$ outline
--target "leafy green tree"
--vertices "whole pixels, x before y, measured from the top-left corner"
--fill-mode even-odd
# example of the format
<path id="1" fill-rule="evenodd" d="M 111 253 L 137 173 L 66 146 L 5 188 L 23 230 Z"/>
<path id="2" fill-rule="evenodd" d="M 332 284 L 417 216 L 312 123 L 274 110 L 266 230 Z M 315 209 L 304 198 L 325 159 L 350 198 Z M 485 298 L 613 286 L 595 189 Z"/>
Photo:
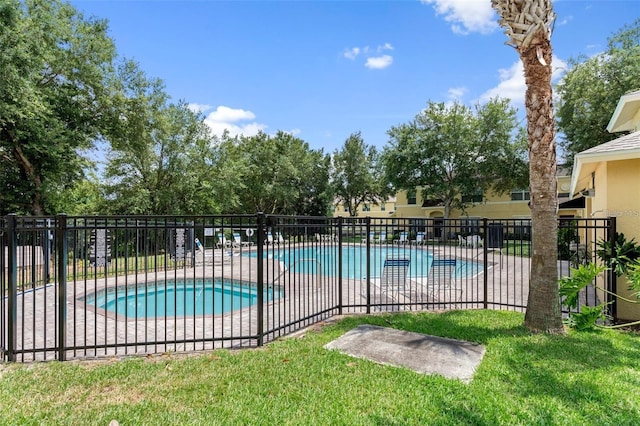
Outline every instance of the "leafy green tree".
<path id="1" fill-rule="evenodd" d="M 356 132 L 349 136 L 341 149 L 334 152 L 332 160 L 333 166 L 331 174 L 331 178 L 335 201 L 346 206 L 350 216 L 357 216 L 359 206 L 366 202 L 377 203 L 384 201 L 390 194 L 390 188 L 385 183 L 384 174 L 380 162 L 380 155 L 374 146 L 366 146 L 360 132 Z"/>
<path id="2" fill-rule="evenodd" d="M 107 35 L 107 24 L 104 20 L 86 19 L 70 5 L 59 0 L 4 0 L 0 6 L 0 130 L 0 168 L 4 170 L 0 175 L 0 203 L 19 213 L 30 213 L 38 215 L 55 212 L 53 206 L 60 203 L 54 200 L 63 191 L 83 176 L 83 171 L 89 162 L 80 153 L 91 146 L 101 133 L 111 94 L 110 79 L 115 51 L 113 42 Z"/>
<path id="3" fill-rule="evenodd" d="M 424 110 L 417 115 L 413 121 L 392 128 L 387 132 L 391 139 L 383 154 L 383 160 L 388 179 L 396 188 L 409 190 L 421 186 L 423 199 L 442 203 L 444 207 L 444 216 L 449 217 L 452 208 L 465 210 L 472 202 L 464 196 L 492 190 L 499 194 L 509 191 L 515 187 L 524 187 L 527 178 L 523 134 L 517 125 L 516 111 L 510 107 L 507 100 L 493 99 L 486 104 L 476 106 L 475 111 L 457 102 L 449 106 L 442 103 L 429 102 Z"/>
<path id="4" fill-rule="evenodd" d="M 307 214 L 324 215 L 328 211 L 330 196 L 328 185 L 328 158 L 321 151 L 311 150 L 306 142 L 288 133 L 280 131 L 273 137 L 262 132 L 254 136 L 244 136 L 225 142 L 222 151 L 226 162 L 234 165 L 236 175 L 242 180 L 243 186 L 236 194 L 238 205 L 232 212 L 239 213 L 254 213 L 259 211 L 269 214 Z"/>
<path id="5" fill-rule="evenodd" d="M 582 56 L 569 61 L 571 68 L 557 86 L 558 104 L 556 113 L 558 130 L 564 135 L 559 145 L 563 148 L 567 164 L 572 165 L 575 154 L 592 147 L 609 141 L 620 136 L 608 132 L 606 128 L 621 96 L 629 92 L 640 89 L 640 19 L 636 19 L 632 25 L 625 27 L 609 39 L 607 50 L 595 56 L 589 57 Z"/>

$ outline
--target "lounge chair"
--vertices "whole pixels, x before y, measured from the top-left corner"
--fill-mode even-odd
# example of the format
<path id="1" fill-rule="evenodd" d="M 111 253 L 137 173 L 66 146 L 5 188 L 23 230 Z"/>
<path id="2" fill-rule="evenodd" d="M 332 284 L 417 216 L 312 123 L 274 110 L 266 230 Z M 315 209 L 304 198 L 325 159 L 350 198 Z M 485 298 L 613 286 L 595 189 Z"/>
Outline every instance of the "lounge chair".
<path id="1" fill-rule="evenodd" d="M 266 238 L 265 239 L 264 244 L 267 245 L 271 244 L 272 246 L 274 244 L 274 240 L 273 235 L 271 232 L 267 232 L 266 234 Z"/>
<path id="2" fill-rule="evenodd" d="M 284 244 L 285 242 L 285 241 L 281 233 L 280 232 L 276 232 L 276 243 L 279 244 Z"/>
<path id="3" fill-rule="evenodd" d="M 408 233 L 404 231 L 402 232 L 400 232 L 399 237 L 398 244 L 406 244 L 409 242 L 408 239 Z"/>
<path id="4" fill-rule="evenodd" d="M 466 245 L 475 248 L 479 247 L 483 245 L 483 239 L 479 236 L 481 235 L 471 235 L 466 238 Z"/>
<path id="5" fill-rule="evenodd" d="M 373 240 L 378 243 L 382 244 L 386 243 L 387 239 L 386 235 L 386 231 L 381 231 L 378 239 Z"/>
<path id="6" fill-rule="evenodd" d="M 231 242 L 228 241 L 224 235 L 225 234 L 218 234 L 218 241 L 215 245 L 219 248 L 224 248 L 231 247 Z"/>
<path id="7" fill-rule="evenodd" d="M 425 234 L 424 232 L 419 232 L 416 234 L 416 238 L 415 240 L 411 240 L 411 244 L 421 245 L 424 244 L 424 240 Z"/>
<path id="8" fill-rule="evenodd" d="M 461 235 L 458 235 L 458 246 L 467 246 L 467 239 Z"/>
<path id="9" fill-rule="evenodd" d="M 440 258 L 433 258 L 427 279 L 427 284 L 428 292 L 433 295 L 433 300 L 441 302 L 460 301 L 462 294 L 462 289 L 456 286 L 456 281 L 453 277 L 457 264 L 456 259 Z"/>
<path id="10" fill-rule="evenodd" d="M 232 246 L 237 248 L 244 247 L 248 247 L 253 245 L 253 242 L 247 241 L 242 241 L 240 233 L 235 232 L 237 233 L 233 233 L 233 237 L 234 239 L 232 243 Z"/>
<path id="11" fill-rule="evenodd" d="M 381 296 L 387 296 L 387 300 L 391 299 L 392 300 L 398 302 L 405 293 L 409 291 L 410 287 L 407 275 L 410 262 L 410 259 L 404 258 L 387 258 L 385 260 L 381 276 L 379 280 L 373 280 L 379 287 Z"/>
<path id="12" fill-rule="evenodd" d="M 375 232 L 370 232 L 368 235 L 368 240 L 363 240 L 363 243 L 366 243 L 368 241 L 370 243 L 375 243 L 376 239 L 375 236 Z"/>

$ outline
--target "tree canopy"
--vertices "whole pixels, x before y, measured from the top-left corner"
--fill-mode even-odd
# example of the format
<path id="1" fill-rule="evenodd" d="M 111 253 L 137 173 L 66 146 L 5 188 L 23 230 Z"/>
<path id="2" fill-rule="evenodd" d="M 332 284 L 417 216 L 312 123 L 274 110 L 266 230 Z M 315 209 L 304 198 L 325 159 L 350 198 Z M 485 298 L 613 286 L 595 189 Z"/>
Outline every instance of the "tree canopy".
<path id="1" fill-rule="evenodd" d="M 589 57 L 582 56 L 569 61 L 571 68 L 556 87 L 558 102 L 556 113 L 558 130 L 564 134 L 559 144 L 563 148 L 566 164 L 572 164 L 574 155 L 582 151 L 619 137 L 619 135 L 609 133 L 606 128 L 621 96 L 632 91 L 640 90 L 640 18 L 631 25 L 626 26 L 609 39 L 607 50 L 595 56 Z"/>
<path id="2" fill-rule="evenodd" d="M 308 143 L 286 132 L 278 131 L 276 135 L 271 136 L 262 132 L 254 136 L 241 136 L 233 139 L 225 138 L 220 147 L 224 163 L 232 165 L 235 169 L 229 172 L 241 180 L 241 187 L 236 188 L 234 195 L 238 204 L 227 213 L 253 213 L 327 215 L 331 197 L 328 180 L 329 166 L 329 157 L 320 150 L 309 149 Z"/>
<path id="3" fill-rule="evenodd" d="M 332 159 L 332 170 L 331 174 L 332 186 L 336 201 L 346 206 L 350 216 L 357 216 L 358 208 L 361 204 L 369 202 L 376 203 L 384 201 L 390 194 L 390 188 L 385 182 L 379 154 L 375 147 L 366 145 L 360 133 L 356 132 L 349 136 L 341 149 L 334 152 Z"/>
<path id="4" fill-rule="evenodd" d="M 87 161 L 80 152 L 90 147 L 100 134 L 104 123 L 105 111 L 109 110 L 110 76 L 113 71 L 112 64 L 116 54 L 113 42 L 106 34 L 107 26 L 105 21 L 85 18 L 70 5 L 59 0 L 6 0 L 0 6 L 0 141 L 0 184 L 4 189 L 0 196 L 4 210 L 40 215 L 51 212 L 50 203 L 66 188 L 81 177 Z"/>
<path id="5" fill-rule="evenodd" d="M 429 101 L 426 108 L 416 116 L 413 121 L 391 128 L 388 132 L 390 143 L 384 150 L 383 157 L 387 178 L 396 188 L 408 190 L 421 187 L 424 200 L 443 204 L 446 218 L 453 207 L 464 211 L 472 202 L 467 196 L 491 190 L 499 194 L 517 187 L 527 186 L 526 144 L 522 130 L 517 125 L 516 111 L 503 99 L 493 99 L 484 105 L 479 105 L 472 109 L 457 102 L 451 105 Z"/>

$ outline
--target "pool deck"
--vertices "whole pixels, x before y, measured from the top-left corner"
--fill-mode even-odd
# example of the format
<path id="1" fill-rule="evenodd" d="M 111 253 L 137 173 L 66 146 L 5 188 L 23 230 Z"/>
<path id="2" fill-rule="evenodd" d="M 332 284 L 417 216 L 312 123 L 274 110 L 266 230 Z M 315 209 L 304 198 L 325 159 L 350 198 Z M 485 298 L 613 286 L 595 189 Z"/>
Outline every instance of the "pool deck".
<path id="1" fill-rule="evenodd" d="M 239 252 L 232 256 L 212 257 L 192 265 L 186 264 L 177 269 L 166 272 L 147 273 L 70 282 L 66 284 L 66 346 L 76 348 L 64 352 L 67 359 L 117 356 L 169 352 L 186 352 L 228 347 L 256 346 L 258 326 L 258 307 L 252 307 L 226 314 L 182 318 L 128 319 L 91 308 L 82 300 L 86 294 L 113 286 L 136 285 L 149 281 L 160 281 L 164 279 L 218 277 L 255 282 L 259 265 L 256 258 L 241 256 Z M 273 259 L 264 259 L 262 265 L 267 282 L 284 290 L 284 298 L 263 304 L 264 329 L 276 330 L 265 336 L 265 343 L 335 315 L 341 293 L 343 305 L 355 306 L 343 309 L 343 314 L 358 314 L 367 312 L 367 279 L 343 279 L 341 292 L 337 288 L 338 278 L 332 277 L 293 273 Z M 24 349 L 27 353 L 18 355 L 18 361 L 53 359 L 57 356 L 53 350 L 57 342 L 56 330 L 58 326 L 56 287 L 51 285 L 21 293 L 18 297 L 17 349 Z M 437 256 L 479 261 L 486 260 L 488 266 L 486 299 L 494 302 L 488 307 L 499 309 L 505 304 L 526 306 L 529 278 L 529 259 L 490 252 L 485 260 L 482 249 L 451 246 L 442 247 L 424 246 L 419 248 L 432 251 Z M 438 303 L 420 304 L 413 306 L 370 306 L 370 311 L 379 311 L 466 308 L 483 308 L 485 277 L 482 271 L 474 276 L 456 280 L 461 292 L 458 304 L 449 299 Z M 368 295 L 372 303 L 381 300 L 377 289 L 373 285 Z"/>

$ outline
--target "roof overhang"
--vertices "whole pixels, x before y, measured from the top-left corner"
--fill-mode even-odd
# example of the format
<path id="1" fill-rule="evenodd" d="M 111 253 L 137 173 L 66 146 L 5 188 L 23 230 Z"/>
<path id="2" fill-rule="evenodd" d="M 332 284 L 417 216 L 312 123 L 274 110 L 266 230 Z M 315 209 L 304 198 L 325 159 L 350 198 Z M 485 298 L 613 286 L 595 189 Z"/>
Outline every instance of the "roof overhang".
<path id="1" fill-rule="evenodd" d="M 640 122 L 640 91 L 636 91 L 622 96 L 619 101 L 615 110 L 607 127 L 608 132 L 613 133 L 625 131 L 631 131 L 636 130 L 636 128 Z"/>
<path id="2" fill-rule="evenodd" d="M 580 196 L 575 198 L 571 200 L 569 200 L 559 204 L 558 208 L 561 210 L 564 209 L 581 209 L 585 208 L 585 198 L 584 196 Z"/>
<path id="3" fill-rule="evenodd" d="M 640 158 L 640 148 L 635 148 L 633 149 L 616 150 L 601 152 L 584 152 L 577 154 L 574 158 L 574 163 L 571 178 L 571 184 L 570 193 L 575 194 L 577 190 L 580 190 L 584 188 L 578 188 L 578 183 L 582 181 L 593 173 L 596 169 L 599 163 L 613 161 Z"/>

